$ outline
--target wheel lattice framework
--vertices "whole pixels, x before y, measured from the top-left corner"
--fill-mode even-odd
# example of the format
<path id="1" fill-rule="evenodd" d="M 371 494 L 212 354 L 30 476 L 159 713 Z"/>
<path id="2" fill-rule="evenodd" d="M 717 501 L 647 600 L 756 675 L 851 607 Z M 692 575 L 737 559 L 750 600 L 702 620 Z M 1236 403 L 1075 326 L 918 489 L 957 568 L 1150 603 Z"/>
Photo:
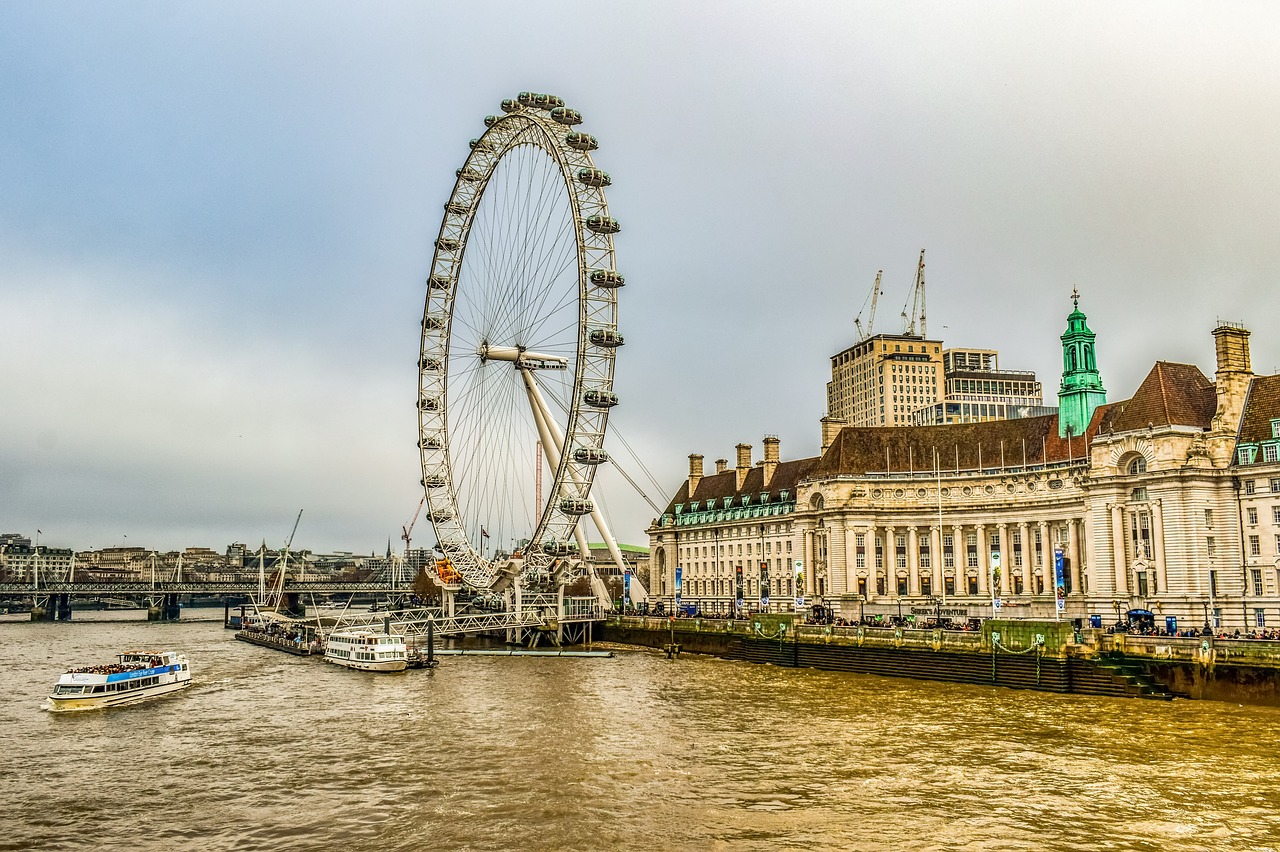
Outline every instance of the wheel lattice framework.
<path id="1" fill-rule="evenodd" d="M 593 137 L 572 128 L 581 118 L 553 96 L 524 93 L 517 99 L 503 102 L 504 115 L 485 118 L 486 132 L 471 143 L 471 152 L 457 174 L 435 245 L 423 316 L 418 385 L 419 445 L 428 516 L 447 564 L 465 584 L 482 589 L 493 584 L 510 554 L 486 556 L 484 542 L 476 539 L 477 518 L 466 519 L 459 491 L 465 486 L 450 443 L 467 424 L 450 420 L 450 373 L 462 353 L 450 350 L 455 344 L 455 314 L 466 278 L 465 262 L 469 239 L 487 189 L 504 159 L 532 146 L 550 158 L 562 179 L 576 251 L 578 316 L 575 355 L 568 365 L 572 386 L 563 427 L 564 451 L 545 491 L 547 495 L 523 556 L 523 570 L 527 578 L 550 577 L 565 560 L 577 555 L 573 532 L 589 502 L 596 466 L 608 457 L 602 448 L 610 407 L 618 401 L 613 392 L 614 349 L 621 340 L 617 335 L 617 288 L 623 281 L 616 271 L 613 238 L 619 227 L 610 216 L 604 191 L 610 177 L 597 169 L 589 152 L 597 146 Z M 597 344 L 617 338 L 610 346 Z"/>

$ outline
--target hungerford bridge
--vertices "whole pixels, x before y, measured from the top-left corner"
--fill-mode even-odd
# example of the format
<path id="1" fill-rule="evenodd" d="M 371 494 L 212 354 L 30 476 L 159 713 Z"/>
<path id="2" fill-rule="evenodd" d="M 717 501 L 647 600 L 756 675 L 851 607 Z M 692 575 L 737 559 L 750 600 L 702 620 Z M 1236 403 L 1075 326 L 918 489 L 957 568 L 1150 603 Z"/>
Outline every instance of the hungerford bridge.
<path id="1" fill-rule="evenodd" d="M 504 596 L 486 596 L 487 611 L 472 604 L 475 592 L 458 583 L 440 584 L 441 605 L 436 607 L 410 607 L 411 591 L 399 576 L 385 577 L 362 582 L 335 580 L 304 580 L 277 574 L 268 587 L 263 578 L 210 581 L 185 579 L 175 576 L 145 580 L 77 581 L 64 577 L 38 574 L 33 582 L 0 583 L 0 599 L 31 601 L 31 621 L 71 621 L 72 598 L 112 599 L 146 602 L 148 620 L 171 621 L 180 618 L 180 599 L 185 596 L 213 598 L 247 597 L 256 611 L 299 623 L 315 595 L 372 595 L 387 603 L 381 612 L 342 611 L 317 620 L 325 634 L 339 628 L 383 628 L 394 622 L 394 631 L 405 635 L 410 644 L 420 644 L 430 630 L 439 638 L 484 633 L 505 633 L 519 642 L 552 630 L 554 642 L 579 642 L 589 635 L 590 623 L 604 619 L 606 610 L 595 597 L 574 597 L 560 593 L 524 593 L 517 578 Z"/>

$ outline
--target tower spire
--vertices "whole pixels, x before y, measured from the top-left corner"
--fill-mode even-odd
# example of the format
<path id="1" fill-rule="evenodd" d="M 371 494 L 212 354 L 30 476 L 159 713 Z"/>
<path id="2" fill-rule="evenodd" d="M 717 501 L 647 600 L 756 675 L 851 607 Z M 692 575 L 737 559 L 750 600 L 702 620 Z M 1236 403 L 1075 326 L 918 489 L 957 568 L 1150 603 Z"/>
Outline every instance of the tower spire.
<path id="1" fill-rule="evenodd" d="M 1085 433 L 1095 410 L 1107 400 L 1096 364 L 1095 349 L 1096 334 L 1087 327 L 1087 317 L 1079 308 L 1079 288 L 1072 288 L 1073 310 L 1069 316 L 1067 329 L 1061 336 L 1063 351 L 1063 366 L 1062 381 L 1059 392 L 1059 437 L 1079 436 Z"/>

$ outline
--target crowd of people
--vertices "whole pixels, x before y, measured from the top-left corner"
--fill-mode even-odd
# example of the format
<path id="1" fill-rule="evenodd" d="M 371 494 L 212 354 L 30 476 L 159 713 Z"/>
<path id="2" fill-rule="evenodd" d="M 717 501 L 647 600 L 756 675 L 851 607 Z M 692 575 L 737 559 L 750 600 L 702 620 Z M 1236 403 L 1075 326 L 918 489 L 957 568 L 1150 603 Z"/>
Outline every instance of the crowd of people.
<path id="1" fill-rule="evenodd" d="M 134 671 L 145 668 L 149 666 L 153 667 L 161 665 L 161 658 L 155 657 L 150 664 L 144 661 L 132 661 L 125 663 L 120 662 L 72 669 L 69 673 L 82 674 L 111 675 Z"/>

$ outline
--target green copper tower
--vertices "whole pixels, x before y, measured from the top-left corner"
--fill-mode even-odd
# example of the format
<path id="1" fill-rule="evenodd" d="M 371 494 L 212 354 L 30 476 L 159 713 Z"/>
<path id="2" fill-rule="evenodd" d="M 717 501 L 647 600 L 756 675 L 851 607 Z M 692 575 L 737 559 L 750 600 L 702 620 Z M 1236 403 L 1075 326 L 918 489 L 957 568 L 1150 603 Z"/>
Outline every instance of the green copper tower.
<path id="1" fill-rule="evenodd" d="M 1078 308 L 1079 294 L 1075 289 L 1072 295 L 1074 309 L 1068 317 L 1068 327 L 1061 337 L 1063 348 L 1063 371 L 1059 397 L 1059 437 L 1079 436 L 1084 434 L 1096 408 L 1106 402 L 1106 397 L 1096 365 L 1095 352 L 1095 334 L 1087 327 L 1087 316 Z"/>

